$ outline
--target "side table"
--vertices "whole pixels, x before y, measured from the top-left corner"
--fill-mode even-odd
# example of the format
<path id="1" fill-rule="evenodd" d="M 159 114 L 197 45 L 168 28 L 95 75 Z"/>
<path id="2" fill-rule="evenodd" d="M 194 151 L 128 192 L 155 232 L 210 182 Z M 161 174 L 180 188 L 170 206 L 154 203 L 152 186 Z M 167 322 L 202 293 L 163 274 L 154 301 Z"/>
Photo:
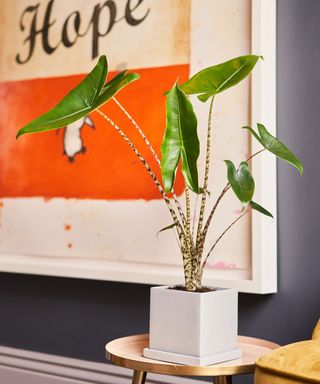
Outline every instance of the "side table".
<path id="1" fill-rule="evenodd" d="M 116 339 L 110 342 L 106 346 L 106 357 L 113 363 L 120 366 L 134 370 L 132 384 L 144 384 L 148 372 L 153 373 L 170 375 L 193 376 L 208 376 L 213 377 L 214 384 L 231 384 L 233 375 L 253 373 L 255 368 L 255 361 L 262 356 L 279 347 L 279 345 L 265 340 L 250 337 L 238 336 L 238 346 L 242 352 L 242 358 L 208 366 L 188 366 L 164 362 L 145 358 L 142 353 L 144 348 L 149 346 L 149 334 L 143 334 Z"/>

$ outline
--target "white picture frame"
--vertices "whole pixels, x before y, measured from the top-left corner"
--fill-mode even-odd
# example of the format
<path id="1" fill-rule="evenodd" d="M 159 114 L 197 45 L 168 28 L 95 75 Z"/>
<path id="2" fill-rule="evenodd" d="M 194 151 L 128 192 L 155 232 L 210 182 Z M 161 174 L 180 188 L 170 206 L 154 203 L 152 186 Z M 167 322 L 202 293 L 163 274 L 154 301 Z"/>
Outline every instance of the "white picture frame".
<path id="1" fill-rule="evenodd" d="M 252 231 L 251 235 L 252 263 L 251 279 L 236 276 L 230 271 L 222 271 L 204 277 L 204 285 L 234 288 L 241 292 L 266 294 L 277 292 L 277 249 L 276 159 L 272 156 L 263 156 L 255 159 L 252 168 L 256 183 L 255 198 L 270 210 L 274 216 L 274 221 L 256 212 L 252 212 Z M 182 266 L 171 266 L 152 263 L 94 259 L 47 256 L 43 257 L 30 254 L 10 253 L 1 253 L 0 258 L 0 270 L 4 272 L 10 272 L 36 274 L 54 276 L 95 279 L 157 285 L 175 284 L 183 281 Z M 276 0 L 251 0 L 251 51 L 267 58 L 263 64 L 253 71 L 251 83 L 251 122 L 264 122 L 272 134 L 276 135 Z M 252 151 L 256 148 L 256 143 L 252 139 Z M 196 6 L 197 0 L 193 0 L 192 6 Z"/>

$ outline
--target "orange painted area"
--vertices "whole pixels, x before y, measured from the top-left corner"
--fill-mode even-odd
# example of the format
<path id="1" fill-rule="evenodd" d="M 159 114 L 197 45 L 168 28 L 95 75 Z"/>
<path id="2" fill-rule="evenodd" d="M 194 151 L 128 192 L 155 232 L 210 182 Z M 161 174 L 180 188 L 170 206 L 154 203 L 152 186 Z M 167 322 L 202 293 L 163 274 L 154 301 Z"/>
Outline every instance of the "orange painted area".
<path id="1" fill-rule="evenodd" d="M 74 161 L 70 162 L 64 152 L 63 141 L 64 129 L 37 134 L 23 136 L 16 141 L 15 136 L 18 129 L 37 116 L 52 108 L 66 93 L 80 82 L 83 76 L 76 76 L 40 79 L 0 83 L 0 197 L 25 197 L 38 196 L 48 199 L 55 197 L 117 200 L 126 199 L 159 199 L 160 195 L 147 172 L 132 151 L 115 130 L 96 112 L 91 114 L 95 129 L 85 125 L 81 131 L 82 141 L 87 151 L 76 155 Z M 160 155 L 160 147 L 165 127 L 165 91 L 171 88 L 178 76 L 181 83 L 189 77 L 189 64 L 136 70 L 142 78 L 121 91 L 117 97 L 141 127 L 155 148 L 156 152 Z M 114 102 L 110 101 L 101 109 L 120 126 L 133 141 L 160 179 L 160 173 L 156 164 L 138 133 Z M 183 179 L 179 171 L 175 187 L 177 194 L 183 193 Z M 116 74 L 111 72 L 109 79 Z"/>

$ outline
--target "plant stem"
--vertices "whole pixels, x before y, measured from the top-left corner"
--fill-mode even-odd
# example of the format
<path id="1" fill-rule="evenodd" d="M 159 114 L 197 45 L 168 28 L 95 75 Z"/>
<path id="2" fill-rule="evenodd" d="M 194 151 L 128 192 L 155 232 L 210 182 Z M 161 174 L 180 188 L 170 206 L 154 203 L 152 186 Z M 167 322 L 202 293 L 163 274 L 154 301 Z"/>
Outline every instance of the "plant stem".
<path id="1" fill-rule="evenodd" d="M 186 224 L 185 228 L 186 236 L 186 252 L 184 268 L 186 286 L 187 290 L 191 290 L 192 291 L 200 287 L 197 280 L 198 272 L 198 266 L 194 258 L 194 254 L 193 241 L 191 231 L 191 209 L 189 188 L 188 185 L 185 185 L 186 212 Z"/>
<path id="2" fill-rule="evenodd" d="M 196 198 L 196 200 L 194 206 L 193 215 L 192 232 L 192 236 L 194 239 L 195 232 L 196 216 L 197 209 L 198 203 L 198 199 L 199 195 L 197 193 Z"/>
<path id="3" fill-rule="evenodd" d="M 115 97 L 113 97 L 114 102 L 115 102 L 126 116 L 137 130 L 149 148 L 157 162 L 160 164 L 160 161 L 152 145 L 140 127 L 129 113 Z"/>
<path id="4" fill-rule="evenodd" d="M 191 254 L 192 246 L 191 226 L 191 218 L 190 199 L 189 188 L 187 184 L 185 185 L 185 189 L 186 209 L 186 227 L 185 225 L 186 231 L 187 245 Z"/>
<path id="5" fill-rule="evenodd" d="M 216 202 L 213 207 L 209 215 L 203 230 L 201 237 L 200 245 L 199 247 L 201 252 L 203 251 L 205 239 L 211 222 L 211 221 L 218 206 L 221 200 L 225 194 L 230 188 L 230 184 L 228 182 L 218 197 Z M 251 159 L 266 150 L 264 148 L 260 150 L 254 153 L 254 154 L 247 158 L 246 162 L 250 161 Z"/>
<path id="6" fill-rule="evenodd" d="M 255 153 L 254 154 L 247 158 L 246 162 L 250 161 L 251 159 L 261 153 L 267 149 L 265 148 L 264 148 L 260 150 Z"/>
<path id="7" fill-rule="evenodd" d="M 199 247 L 199 252 L 201 256 L 204 248 L 204 246 L 206 237 L 211 221 L 218 206 L 221 200 L 226 193 L 230 188 L 230 184 L 228 182 L 220 194 L 209 215 L 204 227 L 198 247 Z"/>
<path id="8" fill-rule="evenodd" d="M 250 211 L 247 210 L 238 217 L 225 229 L 212 246 L 209 251 L 202 265 L 201 269 L 203 272 L 203 269 L 211 253 L 216 246 L 222 238 L 228 231 L 234 225 L 245 215 Z"/>
<path id="9" fill-rule="evenodd" d="M 207 141 L 206 155 L 205 170 L 203 190 L 203 192 L 201 200 L 201 205 L 199 214 L 199 218 L 197 232 L 196 248 L 198 248 L 199 243 L 201 239 L 203 221 L 204 219 L 205 208 L 206 202 L 207 190 L 209 174 L 210 157 L 211 137 L 212 114 L 213 103 L 214 99 L 214 96 L 212 96 L 210 104 L 208 118 Z M 199 258 L 202 255 L 198 255 Z"/>
<path id="10" fill-rule="evenodd" d="M 132 124 L 137 130 L 144 141 L 150 150 L 153 156 L 160 168 L 161 168 L 161 164 L 160 160 L 151 143 L 146 136 L 140 127 L 129 113 L 115 97 L 113 97 L 113 100 L 126 116 Z M 178 211 L 183 224 L 184 226 L 186 223 L 186 219 L 178 199 L 175 193 L 174 189 L 172 189 L 172 195 Z"/>
<path id="11" fill-rule="evenodd" d="M 152 170 L 144 158 L 126 135 L 121 129 L 121 128 L 99 109 L 96 109 L 96 112 L 98 112 L 121 136 L 130 147 L 139 159 L 146 169 L 149 174 L 156 185 L 166 204 L 172 217 L 177 229 L 180 242 L 180 246 L 183 246 L 185 239 L 185 234 L 183 229 L 174 209 L 161 184 Z"/>
<path id="12" fill-rule="evenodd" d="M 194 291 L 199 287 L 198 282 L 194 278 L 194 270 L 192 260 L 192 254 L 188 248 L 186 235 L 183 227 L 178 219 L 175 211 L 172 206 L 170 201 L 165 192 L 161 184 L 150 167 L 146 161 L 134 145 L 126 135 L 117 124 L 101 111 L 98 108 L 96 111 L 107 120 L 109 124 L 111 124 L 126 142 L 130 147 L 142 163 L 158 188 L 169 210 L 177 229 L 178 236 L 180 243 L 180 247 L 183 259 L 184 272 L 185 278 L 185 286 L 188 291 Z"/>

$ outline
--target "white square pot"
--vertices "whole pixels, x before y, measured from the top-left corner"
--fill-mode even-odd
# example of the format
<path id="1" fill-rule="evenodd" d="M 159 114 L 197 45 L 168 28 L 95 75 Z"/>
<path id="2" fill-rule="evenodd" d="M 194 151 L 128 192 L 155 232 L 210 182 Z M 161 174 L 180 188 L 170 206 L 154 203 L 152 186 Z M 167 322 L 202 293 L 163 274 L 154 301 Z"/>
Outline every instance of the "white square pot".
<path id="1" fill-rule="evenodd" d="M 151 291 L 150 314 L 150 341 L 149 348 L 144 349 L 144 356 L 149 358 L 188 365 L 209 365 L 238 358 L 242 355 L 237 347 L 237 327 L 238 307 L 237 303 L 238 295 L 236 291 L 231 289 L 219 289 L 209 292 L 197 293 L 171 289 L 167 287 L 152 287 Z"/>

